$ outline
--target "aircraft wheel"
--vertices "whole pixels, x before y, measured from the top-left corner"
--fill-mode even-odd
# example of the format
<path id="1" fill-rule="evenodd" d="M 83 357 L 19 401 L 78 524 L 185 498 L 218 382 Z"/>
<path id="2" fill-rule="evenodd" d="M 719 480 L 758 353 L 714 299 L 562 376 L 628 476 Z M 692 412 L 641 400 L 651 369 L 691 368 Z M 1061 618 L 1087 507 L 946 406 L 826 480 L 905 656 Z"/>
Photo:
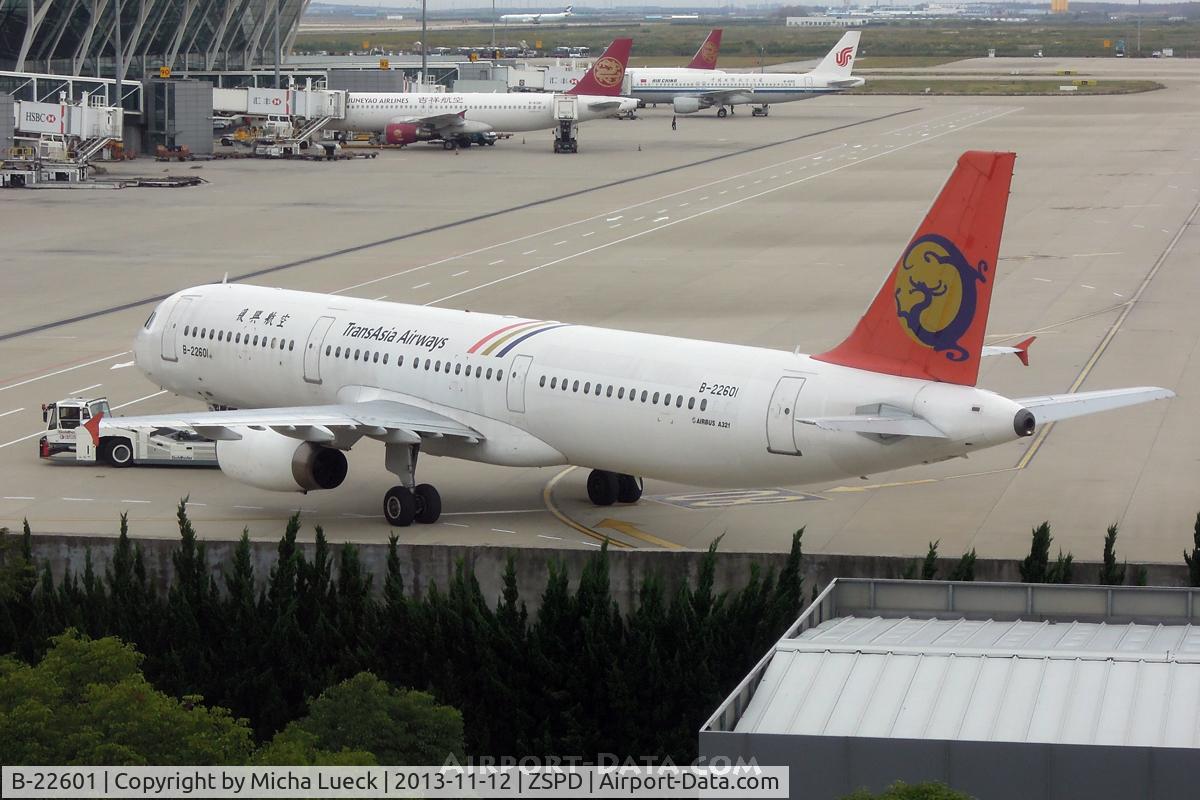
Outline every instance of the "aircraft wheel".
<path id="1" fill-rule="evenodd" d="M 413 492 L 415 503 L 415 521 L 424 524 L 433 524 L 439 519 L 442 509 L 440 494 L 434 486 L 427 484 L 421 484 L 416 486 Z"/>
<path id="2" fill-rule="evenodd" d="M 403 486 L 395 486 L 386 493 L 383 504 L 385 517 L 389 525 L 396 527 L 409 527 L 414 520 L 416 512 L 416 501 L 412 491 Z"/>
<path id="3" fill-rule="evenodd" d="M 443 140 L 443 148 L 446 150 L 454 150 L 457 146 L 455 142 L 451 140 Z"/>
<path id="4" fill-rule="evenodd" d="M 619 486 L 618 477 L 615 473 L 603 470 L 592 470 L 587 479 L 587 490 L 589 498 L 594 505 L 601 506 L 609 506 L 616 502 L 619 492 Z"/>
<path id="5" fill-rule="evenodd" d="M 643 494 L 644 482 L 638 477 L 626 474 L 618 474 L 618 495 L 617 499 L 621 503 L 629 504 L 638 502 Z"/>
<path id="6" fill-rule="evenodd" d="M 133 454 L 132 447 L 128 440 L 123 438 L 113 438 L 105 441 L 102 446 L 102 457 L 111 467 L 122 468 L 127 467 L 133 464 Z"/>
<path id="7" fill-rule="evenodd" d="M 717 113 L 717 118 L 724 118 L 727 116 L 727 112 L 726 108 L 722 106 L 718 108 Z"/>

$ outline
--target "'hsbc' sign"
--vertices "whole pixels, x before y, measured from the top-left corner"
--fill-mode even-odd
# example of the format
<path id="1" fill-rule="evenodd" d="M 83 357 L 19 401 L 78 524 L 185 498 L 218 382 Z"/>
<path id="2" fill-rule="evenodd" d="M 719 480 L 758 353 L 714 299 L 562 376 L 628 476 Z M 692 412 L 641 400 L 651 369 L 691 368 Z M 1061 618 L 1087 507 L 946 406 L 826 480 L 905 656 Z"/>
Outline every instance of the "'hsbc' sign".
<path id="1" fill-rule="evenodd" d="M 22 101 L 17 104 L 16 125 L 19 131 L 29 133 L 66 133 L 66 107 L 57 104 Z"/>

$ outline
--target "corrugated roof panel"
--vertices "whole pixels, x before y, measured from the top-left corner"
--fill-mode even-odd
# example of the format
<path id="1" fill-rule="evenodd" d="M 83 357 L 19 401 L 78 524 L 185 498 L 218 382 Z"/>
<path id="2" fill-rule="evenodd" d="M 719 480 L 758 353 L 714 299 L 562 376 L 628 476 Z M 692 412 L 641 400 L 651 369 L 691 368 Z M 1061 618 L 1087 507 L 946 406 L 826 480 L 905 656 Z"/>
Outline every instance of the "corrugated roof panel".
<path id="1" fill-rule="evenodd" d="M 1178 746 L 1200 747 L 1200 739 L 1197 735 L 1200 730 L 1200 681 L 1188 680 L 1188 673 L 1197 668 L 1193 665 L 1176 664 L 1172 682 L 1171 694 L 1166 710 L 1166 719 L 1163 724 L 1160 739 L 1156 744 L 1174 743 Z"/>
<path id="2" fill-rule="evenodd" d="M 949 623 L 947 627 L 935 642 L 938 647 L 953 648 L 964 646 L 980 629 L 989 624 L 988 621 L 978 620 L 964 620 L 943 621 Z"/>
<path id="3" fill-rule="evenodd" d="M 994 712 L 994 724 L 987 738 L 1006 741 L 1025 741 L 1031 716 L 1040 710 L 1037 705 L 1046 672 L 1047 659 L 1018 658 L 1011 664 L 1007 690 Z"/>
<path id="4" fill-rule="evenodd" d="M 1101 707 L 1094 740 L 1096 744 L 1124 744 L 1136 684 L 1138 677 L 1138 662 L 1107 662 L 1107 679 L 1102 695 L 1096 698 Z"/>
<path id="5" fill-rule="evenodd" d="M 1094 742 L 1105 691 L 1109 678 L 1110 661 L 1094 661 L 1072 660 L 1074 668 L 1070 698 L 1056 738 L 1058 742 L 1089 744 Z"/>
<path id="6" fill-rule="evenodd" d="M 1138 662 L 1138 680 L 1136 692 L 1131 705 L 1131 714 L 1126 736 L 1125 744 L 1147 746 L 1154 746 L 1158 744 L 1167 710 L 1167 699 L 1175 674 L 1176 665 L 1158 662 Z"/>
<path id="7" fill-rule="evenodd" d="M 955 738 L 965 738 L 973 740 L 989 740 L 997 706 L 1007 689 L 1014 658 L 983 658 L 980 673 L 970 695 L 964 698 L 958 698 L 956 703 L 962 711 L 962 724 Z"/>
<path id="8" fill-rule="evenodd" d="M 826 653 L 822 661 L 822 665 L 815 675 L 796 716 L 788 728 L 789 732 L 800 734 L 822 734 L 827 721 L 836 705 L 843 701 L 843 689 L 852 671 L 858 665 L 859 657 L 853 653 Z"/>
<path id="9" fill-rule="evenodd" d="M 877 734 L 865 732 L 861 735 L 889 735 L 902 738 L 920 738 L 924 736 L 932 714 L 947 692 L 946 684 L 949 672 L 956 659 L 951 656 L 910 656 L 917 665 L 910 681 L 908 694 L 896 700 L 894 718 L 889 731 Z"/>
<path id="10" fill-rule="evenodd" d="M 1200 657 L 1200 628 L 1190 625 L 1185 627 L 1178 646 L 1178 652 L 1182 655 L 1186 655 L 1192 657 Z"/>
<path id="11" fill-rule="evenodd" d="M 964 716 L 966 712 L 965 700 L 969 700 L 982 676 L 983 670 L 987 659 L 949 656 L 950 665 L 943 682 L 944 692 L 939 698 L 931 716 L 925 734 L 926 738 L 949 739 L 959 738 Z"/>
<path id="12" fill-rule="evenodd" d="M 914 660 L 884 654 L 857 658 L 842 689 L 840 701 L 836 703 L 822 732 L 827 735 L 862 735 L 859 730 L 864 717 L 886 714 L 891 705 L 887 700 L 889 693 L 894 692 L 903 697 L 907 689 L 907 678 L 910 672 L 903 664 L 889 662 L 904 660 Z"/>
<path id="13" fill-rule="evenodd" d="M 1045 672 L 1039 693 L 1034 702 L 1034 711 L 1022 738 L 1027 741 L 1042 742 L 1053 742 L 1060 741 L 1064 721 L 1071 710 L 1077 696 L 1078 662 L 1072 659 L 1047 659 L 1045 665 Z"/>
<path id="14" fill-rule="evenodd" d="M 786 715 L 788 720 L 795 709 L 793 693 L 799 692 L 806 683 L 801 673 L 805 668 L 815 670 L 817 660 L 803 654 L 785 651 L 776 653 L 767 666 L 764 676 L 737 724 L 738 730 L 783 730 L 778 720 L 765 721 L 764 717 L 770 711 Z"/>
<path id="15" fill-rule="evenodd" d="M 928 670 L 929 662 L 939 660 L 928 656 L 892 656 L 888 663 L 888 669 L 883 671 L 874 692 L 874 699 L 862 718 L 856 735 L 874 737 L 888 737 L 896 734 L 895 730 L 909 707 L 930 702 L 936 698 L 936 687 L 923 686 L 922 677 Z"/>

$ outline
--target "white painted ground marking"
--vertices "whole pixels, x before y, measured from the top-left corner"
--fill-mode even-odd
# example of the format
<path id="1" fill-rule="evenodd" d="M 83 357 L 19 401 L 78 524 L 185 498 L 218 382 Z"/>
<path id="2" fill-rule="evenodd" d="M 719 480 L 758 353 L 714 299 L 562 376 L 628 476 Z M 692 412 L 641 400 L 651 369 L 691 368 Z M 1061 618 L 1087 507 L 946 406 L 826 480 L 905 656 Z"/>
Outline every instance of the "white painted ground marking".
<path id="1" fill-rule="evenodd" d="M 756 193 L 713 206 L 657 227 L 647 229 L 582 250 L 478 285 L 428 302 L 423 305 L 436 305 L 466 294 L 539 271 L 587 254 L 635 239 L 654 232 L 770 194 L 880 158 L 897 153 L 920 144 L 1022 111 L 1024 107 L 1012 107 L 983 118 L 952 131 L 944 131 L 925 140 L 918 140 L 891 148 L 855 161 L 850 161 L 801 178 L 779 184 Z"/>
<path id="2" fill-rule="evenodd" d="M 1146 225 L 1140 224 L 1133 224 L 1133 228 L 1144 229 Z"/>
<path id="3" fill-rule="evenodd" d="M 681 208 L 690 205 L 690 203 L 686 202 L 682 202 L 684 203 L 680 203 L 679 206 Z"/>
<path id="4" fill-rule="evenodd" d="M 446 522 L 442 523 L 449 526 L 465 528 L 469 528 L 471 526 L 461 523 Z"/>
<path id="5" fill-rule="evenodd" d="M 2 413 L 0 413 L 0 417 L 8 416 L 26 410 L 22 407 Z"/>
<path id="6" fill-rule="evenodd" d="M 122 352 L 90 361 L 77 365 L 60 369 L 24 380 L 19 382 L 0 387 L 0 391 L 16 388 L 31 383 L 78 369 L 97 364 L 130 354 L 131 351 L 122 351 Z"/>
<path id="7" fill-rule="evenodd" d="M 1122 294 L 1114 291 L 1112 293 L 1114 296 L 1123 298 L 1125 296 Z"/>
<path id="8" fill-rule="evenodd" d="M 5 500 L 35 500 L 35 497 L 25 496 L 6 496 L 2 498 Z"/>
<path id="9" fill-rule="evenodd" d="M 565 244 L 568 242 L 565 240 L 561 240 L 563 241 L 556 242 L 555 241 L 554 246 L 560 246 Z"/>
<path id="10" fill-rule="evenodd" d="M 722 190 L 718 192 L 719 195 L 723 195 L 727 193 L 729 191 L 727 190 Z"/>
<path id="11" fill-rule="evenodd" d="M 32 434 L 24 436 L 2 444 L 0 444 L 0 449 L 16 444 L 41 435 L 45 432 L 42 429 Z"/>
<path id="12" fill-rule="evenodd" d="M 453 274 L 452 277 L 458 277 L 466 274 L 469 273 L 469 270 L 464 270 Z"/>
<path id="13" fill-rule="evenodd" d="M 710 199 L 710 196 L 706 196 L 708 195 L 700 197 L 699 200 L 700 201 L 704 201 Z"/>
<path id="14" fill-rule="evenodd" d="M 515 534 L 516 531 L 504 529 L 500 529 L 492 528 L 491 530 L 495 532 L 505 533 L 510 534 Z"/>
<path id="15" fill-rule="evenodd" d="M 1090 257 L 1111 256 L 1122 255 L 1122 252 L 1098 252 L 1094 253 L 1089 253 L 1073 254 L 1073 257 Z"/>
<path id="16" fill-rule="evenodd" d="M 131 499 L 123 499 L 119 501 L 122 503 L 135 504 L 149 504 L 153 502 L 149 500 Z"/>
<path id="17" fill-rule="evenodd" d="M 111 410 L 119 410 L 143 401 L 157 397 L 166 394 L 168 390 L 160 390 L 160 391 L 132 400 L 122 404 L 111 407 Z"/>
<path id="18" fill-rule="evenodd" d="M 82 394 L 82 393 L 99 387 L 104 384 L 98 383 L 89 386 L 78 389 L 72 390 L 67 394 L 73 396 Z"/>
<path id="19" fill-rule="evenodd" d="M 133 366 L 136 362 L 131 360 L 132 361 L 118 363 L 111 366 L 109 370 L 114 370 L 126 368 Z"/>
<path id="20" fill-rule="evenodd" d="M 585 238 L 594 234 L 596 232 L 594 231 L 590 231 L 581 235 L 581 238 Z"/>
<path id="21" fill-rule="evenodd" d="M 265 507 L 246 505 L 235 505 L 232 507 L 236 509 L 253 510 L 263 510 Z"/>
<path id="22" fill-rule="evenodd" d="M 1096 287 L 1092 285 L 1082 284 L 1081 283 L 1081 287 L 1087 289 L 1095 289 Z"/>
<path id="23" fill-rule="evenodd" d="M 550 540 L 557 540 L 561 541 L 563 537 L 549 536 L 551 535 L 537 534 L 538 538 L 542 538 Z"/>
<path id="24" fill-rule="evenodd" d="M 537 252 L 537 248 L 533 249 L 522 252 L 522 255 L 529 255 L 533 254 Z"/>
<path id="25" fill-rule="evenodd" d="M 735 190 L 740 190 L 745 188 L 745 184 L 735 187 Z"/>
<path id="26" fill-rule="evenodd" d="M 659 209 L 656 213 L 660 214 L 664 213 L 669 209 L 664 208 L 663 209 Z"/>
<path id="27" fill-rule="evenodd" d="M 425 282 L 420 284 L 412 286 L 411 288 L 415 290 L 416 289 L 420 289 L 428 286 L 431 285 L 430 282 Z"/>
<path id="28" fill-rule="evenodd" d="M 382 295 L 372 299 L 375 301 L 377 301 L 385 299 L 388 295 L 384 294 L 386 295 Z"/>
<path id="29" fill-rule="evenodd" d="M 494 266 L 500 264 L 504 262 L 504 259 L 498 259 L 488 263 L 488 266 Z"/>
<path id="30" fill-rule="evenodd" d="M 609 228 L 611 229 L 615 229 L 621 227 L 623 223 L 615 223 L 617 224 L 610 225 Z"/>
<path id="31" fill-rule="evenodd" d="M 93 498 L 64 497 L 63 497 L 59 498 L 64 501 L 79 502 L 94 502 Z"/>
<path id="32" fill-rule="evenodd" d="M 576 540 L 581 544 L 592 546 L 598 548 L 602 546 L 598 543 L 585 541 L 581 540 Z"/>
<path id="33" fill-rule="evenodd" d="M 636 222 L 644 220 L 647 217 L 643 216 L 641 216 L 636 218 L 632 221 Z"/>
<path id="34" fill-rule="evenodd" d="M 189 508 L 194 506 L 201 507 L 207 507 L 207 503 L 194 502 L 190 501 L 186 504 Z"/>
<path id="35" fill-rule="evenodd" d="M 1039 277 L 1035 277 L 1034 279 L 1035 281 L 1044 282 L 1050 283 L 1053 280 Z"/>
<path id="36" fill-rule="evenodd" d="M 617 215 L 612 217 L 606 218 L 606 222 L 615 222 L 623 218 L 623 215 Z"/>
<path id="37" fill-rule="evenodd" d="M 671 218 L 668 216 L 663 216 L 655 219 L 651 222 L 657 223 L 663 221 L 668 220 Z"/>
<path id="38" fill-rule="evenodd" d="M 442 514 L 443 517 L 448 516 L 467 516 L 482 515 L 505 514 L 540 513 L 544 513 L 546 508 L 531 508 L 527 509 L 492 510 L 482 511 L 458 512 L 449 512 Z"/>

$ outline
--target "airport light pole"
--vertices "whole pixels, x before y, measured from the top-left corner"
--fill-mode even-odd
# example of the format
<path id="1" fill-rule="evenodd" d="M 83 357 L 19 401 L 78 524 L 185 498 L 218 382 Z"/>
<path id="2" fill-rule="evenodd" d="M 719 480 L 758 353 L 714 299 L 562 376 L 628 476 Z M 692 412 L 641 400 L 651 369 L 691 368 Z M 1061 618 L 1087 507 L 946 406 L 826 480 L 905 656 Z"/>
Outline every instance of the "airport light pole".
<path id="1" fill-rule="evenodd" d="M 496 7 L 495 0 L 492 0 L 491 38 L 492 50 L 494 51 L 496 47 Z"/>
<path id="2" fill-rule="evenodd" d="M 1137 38 L 1136 47 L 1139 58 L 1141 54 L 1141 22 L 1142 24 L 1141 0 L 1138 0 Z"/>
<path id="3" fill-rule="evenodd" d="M 421 7 L 421 27 L 422 31 L 421 40 L 422 70 L 421 68 L 420 82 L 423 90 L 423 85 L 426 79 L 427 65 L 427 35 L 426 18 L 427 0 L 422 0 Z"/>
<path id="4" fill-rule="evenodd" d="M 276 89 L 281 88 L 280 69 L 281 52 L 280 45 L 280 14 L 281 0 L 276 0 L 275 4 L 274 25 L 274 84 Z"/>

